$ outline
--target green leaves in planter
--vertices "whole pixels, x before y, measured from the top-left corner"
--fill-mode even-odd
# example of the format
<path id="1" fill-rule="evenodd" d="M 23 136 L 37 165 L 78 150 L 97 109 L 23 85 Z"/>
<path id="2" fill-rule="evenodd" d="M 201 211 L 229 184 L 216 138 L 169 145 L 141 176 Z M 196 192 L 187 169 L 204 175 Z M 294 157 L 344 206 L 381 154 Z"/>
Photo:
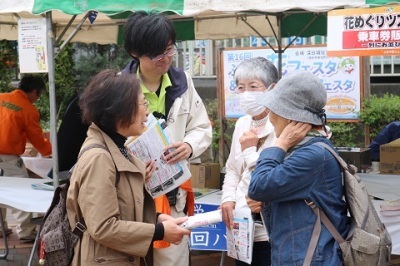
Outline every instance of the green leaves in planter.
<path id="1" fill-rule="evenodd" d="M 372 140 L 383 128 L 385 126 L 391 122 L 400 120 L 400 96 L 387 93 L 380 97 L 373 95 L 369 98 L 365 99 L 362 107 L 359 113 L 359 118 L 361 122 L 370 127 L 370 136 Z"/>
<path id="2" fill-rule="evenodd" d="M 363 131 L 362 124 L 358 123 L 350 122 L 331 122 L 327 124 L 332 129 L 332 135 L 330 139 L 335 147 L 364 147 L 363 140 Z"/>
<path id="3" fill-rule="evenodd" d="M 214 162 L 218 162 L 219 155 L 222 151 L 219 146 L 219 141 L 223 133 L 224 141 L 223 145 L 224 153 L 224 162 L 219 162 L 223 165 L 225 165 L 226 159 L 229 154 L 229 150 L 231 145 L 232 133 L 235 125 L 235 121 L 228 120 L 224 118 L 221 123 L 218 119 L 218 99 L 206 99 L 204 102 L 213 130 L 212 135 L 212 140 L 211 147 L 213 151 Z"/>

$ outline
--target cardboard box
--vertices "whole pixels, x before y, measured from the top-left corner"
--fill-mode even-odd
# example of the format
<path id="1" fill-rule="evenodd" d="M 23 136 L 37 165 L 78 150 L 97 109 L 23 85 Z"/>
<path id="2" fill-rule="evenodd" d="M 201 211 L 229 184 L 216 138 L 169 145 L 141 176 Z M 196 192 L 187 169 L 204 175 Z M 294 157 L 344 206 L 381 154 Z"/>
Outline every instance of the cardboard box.
<path id="1" fill-rule="evenodd" d="M 193 188 L 212 188 L 219 189 L 220 187 L 220 165 L 217 163 L 201 163 L 199 164 L 191 164 L 190 166 L 190 170 L 192 175 L 191 179 L 191 183 Z"/>
<path id="2" fill-rule="evenodd" d="M 364 172 L 365 172 L 365 170 L 371 166 L 371 158 L 370 149 L 368 148 L 355 148 L 339 147 L 338 149 L 337 147 L 340 156 L 349 164 L 351 164 L 357 167 L 359 173 Z"/>
<path id="3" fill-rule="evenodd" d="M 380 148 L 380 173 L 389 174 L 400 174 L 400 138 L 389 143 L 381 145 Z"/>

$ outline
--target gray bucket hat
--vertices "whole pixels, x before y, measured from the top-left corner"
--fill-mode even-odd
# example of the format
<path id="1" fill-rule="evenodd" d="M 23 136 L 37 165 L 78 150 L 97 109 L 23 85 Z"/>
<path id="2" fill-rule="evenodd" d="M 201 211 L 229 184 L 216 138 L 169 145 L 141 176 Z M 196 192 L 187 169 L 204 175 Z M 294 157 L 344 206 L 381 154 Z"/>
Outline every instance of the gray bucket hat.
<path id="1" fill-rule="evenodd" d="M 315 125 L 324 125 L 326 119 L 324 107 L 326 105 L 327 97 L 326 89 L 321 81 L 313 74 L 309 72 L 301 70 L 297 70 L 289 73 L 282 78 L 271 91 L 266 92 L 261 98 L 260 96 L 258 103 L 264 106 L 276 114 L 284 118 L 295 121 L 308 123 Z"/>

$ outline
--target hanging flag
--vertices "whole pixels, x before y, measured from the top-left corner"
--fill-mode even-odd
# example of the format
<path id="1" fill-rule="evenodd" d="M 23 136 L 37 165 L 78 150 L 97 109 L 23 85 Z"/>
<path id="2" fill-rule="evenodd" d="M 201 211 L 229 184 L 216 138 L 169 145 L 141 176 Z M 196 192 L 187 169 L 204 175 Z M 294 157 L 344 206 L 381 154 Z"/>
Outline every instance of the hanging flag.
<path id="1" fill-rule="evenodd" d="M 93 24 L 95 20 L 97 17 L 98 12 L 96 11 L 90 11 L 89 14 L 88 18 L 90 22 L 90 24 Z"/>

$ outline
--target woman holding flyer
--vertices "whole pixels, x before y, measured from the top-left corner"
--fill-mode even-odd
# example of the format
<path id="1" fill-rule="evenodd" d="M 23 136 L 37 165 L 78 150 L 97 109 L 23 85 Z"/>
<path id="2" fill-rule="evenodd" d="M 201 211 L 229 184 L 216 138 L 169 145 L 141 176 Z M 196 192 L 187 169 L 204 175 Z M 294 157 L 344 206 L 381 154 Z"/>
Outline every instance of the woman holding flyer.
<path id="1" fill-rule="evenodd" d="M 183 237 L 191 232 L 179 226 L 188 219 L 184 217 L 175 219 L 166 214 L 156 214 L 154 200 L 144 188 L 144 180 L 150 177 L 154 169 L 154 163 L 145 164 L 139 159 L 129 154 L 124 145 L 128 136 L 136 136 L 143 133 L 148 112 L 147 107 L 147 102 L 134 75 L 121 75 L 115 70 L 108 69 L 101 72 L 91 79 L 81 95 L 79 103 L 82 110 L 82 116 L 84 121 L 90 124 L 85 142 L 82 146 L 81 151 L 85 150 L 80 156 L 74 168 L 66 202 L 69 221 L 73 230 L 83 218 L 87 228 L 74 250 L 74 257 L 71 265 L 153 265 L 152 250 L 153 242 L 157 240 L 163 240 L 176 245 L 181 243 Z M 91 146 L 95 148 L 84 149 Z"/>
<path id="2" fill-rule="evenodd" d="M 236 124 L 232 139 L 231 152 L 226 164 L 226 173 L 222 190 L 221 207 L 223 219 L 228 229 L 234 232 L 247 225 L 243 224 L 234 223 L 234 210 L 237 214 L 245 211 L 251 213 L 245 197 L 247 193 L 250 180 L 250 172 L 254 167 L 260 151 L 264 148 L 272 144 L 275 138 L 274 129 L 268 118 L 268 109 L 256 103 L 257 98 L 265 91 L 272 88 L 278 80 L 278 73 L 276 68 L 271 62 L 264 58 L 260 57 L 256 57 L 243 61 L 236 69 L 234 75 L 237 87 L 236 92 L 240 99 L 240 106 L 247 114 L 239 118 Z M 235 249 L 243 250 L 243 257 L 239 257 L 240 252 L 232 252 L 235 256 L 231 255 L 228 247 L 228 254 L 236 259 L 236 266 L 246 265 L 267 266 L 271 265 L 270 260 L 270 244 L 268 241 L 268 235 L 259 214 L 261 207 L 261 202 L 252 201 L 250 205 L 257 213 L 252 214 L 255 225 L 254 239 L 248 239 L 249 243 L 254 241 L 252 252 L 252 256 L 244 251 L 246 247 L 241 248 L 232 246 Z M 258 136 L 254 144 L 247 141 L 247 134 L 255 134 Z M 251 216 L 246 219 L 240 220 L 250 222 Z M 239 219 L 239 214 L 235 216 Z M 245 263 L 251 261 L 251 264 Z"/>

